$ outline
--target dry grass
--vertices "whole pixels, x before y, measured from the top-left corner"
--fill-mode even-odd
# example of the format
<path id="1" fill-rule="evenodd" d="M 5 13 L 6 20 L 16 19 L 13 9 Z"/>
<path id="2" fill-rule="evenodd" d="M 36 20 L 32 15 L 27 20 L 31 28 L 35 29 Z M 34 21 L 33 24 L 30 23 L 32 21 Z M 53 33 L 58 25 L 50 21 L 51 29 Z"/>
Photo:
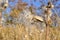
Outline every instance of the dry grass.
<path id="1" fill-rule="evenodd" d="M 40 30 L 41 29 L 33 26 L 34 27 L 25 27 L 24 25 L 20 24 L 16 24 L 16 27 L 0 27 L 0 40 L 45 40 L 45 35 L 46 37 L 45 33 L 47 33 L 45 31 L 43 32 Z M 51 40 L 60 40 L 60 28 L 50 28 L 50 37 L 49 35 L 50 39 Z"/>

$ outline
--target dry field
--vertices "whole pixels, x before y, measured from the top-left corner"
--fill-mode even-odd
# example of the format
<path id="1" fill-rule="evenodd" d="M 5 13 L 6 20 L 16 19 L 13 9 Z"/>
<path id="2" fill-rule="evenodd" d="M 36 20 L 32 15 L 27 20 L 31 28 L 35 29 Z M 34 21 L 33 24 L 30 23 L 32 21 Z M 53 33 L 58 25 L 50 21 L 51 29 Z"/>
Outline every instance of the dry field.
<path id="1" fill-rule="evenodd" d="M 10 27 L 1 27 L 0 25 L 0 40 L 45 40 L 46 36 L 46 30 L 43 31 L 39 30 L 41 29 L 34 26 L 32 27 L 25 27 L 24 25 L 20 24 L 16 24 L 16 27 L 11 26 L 13 27 L 8 26 Z M 60 28 L 58 27 L 50 27 L 50 32 L 49 36 L 50 40 L 60 40 Z"/>

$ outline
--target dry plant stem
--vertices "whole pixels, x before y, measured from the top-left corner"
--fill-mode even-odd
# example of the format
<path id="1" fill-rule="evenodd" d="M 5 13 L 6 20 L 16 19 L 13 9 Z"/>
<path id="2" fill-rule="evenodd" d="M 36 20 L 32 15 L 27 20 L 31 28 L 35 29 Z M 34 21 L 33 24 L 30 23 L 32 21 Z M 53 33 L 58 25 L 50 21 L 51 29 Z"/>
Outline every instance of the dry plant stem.
<path id="1" fill-rule="evenodd" d="M 2 13 L 0 11 L 0 26 L 1 24 Z"/>
<path id="2" fill-rule="evenodd" d="M 46 40 L 50 40 L 49 35 L 49 31 L 50 31 L 49 27 L 50 27 L 48 20 L 48 16 L 47 14 L 46 25 Z"/>
<path id="3" fill-rule="evenodd" d="M 48 24 L 46 27 L 46 40 L 50 40 L 49 35 L 49 29 L 50 31 L 49 26 Z"/>

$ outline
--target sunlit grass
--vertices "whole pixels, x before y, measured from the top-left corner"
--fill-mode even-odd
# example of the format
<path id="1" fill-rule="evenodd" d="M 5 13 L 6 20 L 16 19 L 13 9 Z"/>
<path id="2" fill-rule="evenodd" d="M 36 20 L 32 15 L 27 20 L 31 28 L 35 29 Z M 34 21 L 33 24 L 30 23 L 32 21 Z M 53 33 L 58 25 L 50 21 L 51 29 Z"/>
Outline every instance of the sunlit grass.
<path id="1" fill-rule="evenodd" d="M 35 28 L 34 26 L 30 27 L 25 27 L 24 25 L 20 24 L 16 24 L 16 27 L 11 26 L 13 27 L 8 26 L 10 27 L 1 27 L 0 25 L 0 40 L 45 40 L 46 34 L 45 36 L 46 32 L 44 31 L 42 32 L 39 27 L 38 29 L 35 25 Z M 50 39 L 51 40 L 60 40 L 60 29 L 58 28 L 56 28 L 50 27 L 50 37 L 49 35 Z"/>

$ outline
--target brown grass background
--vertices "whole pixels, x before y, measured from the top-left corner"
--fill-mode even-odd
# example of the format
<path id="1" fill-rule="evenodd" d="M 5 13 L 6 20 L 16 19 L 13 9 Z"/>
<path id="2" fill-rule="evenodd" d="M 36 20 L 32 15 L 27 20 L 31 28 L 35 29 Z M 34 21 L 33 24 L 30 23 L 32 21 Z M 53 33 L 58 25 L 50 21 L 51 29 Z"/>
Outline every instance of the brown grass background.
<path id="1" fill-rule="evenodd" d="M 45 27 L 43 32 L 40 30 L 41 29 L 35 26 L 29 27 L 25 27 L 24 25 L 20 24 L 16 24 L 16 27 L 11 26 L 7 27 L 1 27 L 0 25 L 0 40 L 45 40 L 46 34 L 46 29 Z M 60 27 L 50 27 L 50 29 L 49 33 L 50 31 L 49 36 L 50 40 L 60 40 Z"/>

